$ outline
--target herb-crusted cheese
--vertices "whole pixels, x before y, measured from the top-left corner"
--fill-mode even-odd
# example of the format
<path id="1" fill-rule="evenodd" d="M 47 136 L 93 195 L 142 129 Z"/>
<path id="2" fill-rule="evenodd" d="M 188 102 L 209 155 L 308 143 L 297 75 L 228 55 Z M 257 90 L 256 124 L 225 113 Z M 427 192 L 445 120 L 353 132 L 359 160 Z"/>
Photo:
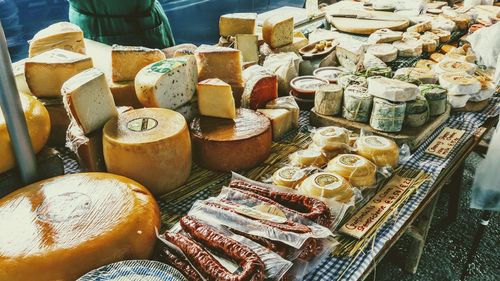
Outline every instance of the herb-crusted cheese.
<path id="1" fill-rule="evenodd" d="M 419 95 L 416 100 L 407 102 L 406 105 L 406 110 L 404 124 L 405 126 L 414 127 L 420 127 L 424 125 L 427 121 L 429 117 L 429 106 L 427 100 L 423 96 Z"/>
<path id="2" fill-rule="evenodd" d="M 427 100 L 429 107 L 429 116 L 436 116 L 440 115 L 444 113 L 446 109 L 447 99 L 447 90 L 439 85 L 433 84 L 424 84 L 419 87 L 421 95 Z"/>
<path id="3" fill-rule="evenodd" d="M 389 67 L 375 67 L 371 68 L 368 68 L 366 71 L 366 76 L 368 77 L 377 76 L 381 76 L 389 78 L 393 77 L 392 76 L 392 69 Z"/>
<path id="4" fill-rule="evenodd" d="M 344 92 L 344 97 L 343 110 L 342 115 L 345 119 L 358 122 L 368 122 L 372 108 L 373 98 L 368 92 L 367 88 L 357 85 L 351 85 L 346 88 Z"/>
<path id="5" fill-rule="evenodd" d="M 375 129 L 380 131 L 387 132 L 397 132 L 401 131 L 405 117 L 406 103 L 402 102 L 392 102 L 381 98 L 375 97 L 373 101 L 373 107 L 372 114 L 370 120 L 370 126 Z"/>

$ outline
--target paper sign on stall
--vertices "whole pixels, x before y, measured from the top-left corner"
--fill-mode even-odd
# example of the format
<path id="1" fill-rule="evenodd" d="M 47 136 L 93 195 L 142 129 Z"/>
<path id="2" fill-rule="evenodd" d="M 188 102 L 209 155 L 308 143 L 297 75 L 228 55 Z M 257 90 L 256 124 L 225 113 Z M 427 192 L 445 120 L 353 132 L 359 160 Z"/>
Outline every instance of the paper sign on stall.
<path id="1" fill-rule="evenodd" d="M 465 132 L 464 130 L 454 129 L 446 127 L 438 136 L 427 148 L 425 152 L 429 154 L 437 156 L 442 158 L 446 158 L 454 147 L 456 146 L 464 134 Z"/>

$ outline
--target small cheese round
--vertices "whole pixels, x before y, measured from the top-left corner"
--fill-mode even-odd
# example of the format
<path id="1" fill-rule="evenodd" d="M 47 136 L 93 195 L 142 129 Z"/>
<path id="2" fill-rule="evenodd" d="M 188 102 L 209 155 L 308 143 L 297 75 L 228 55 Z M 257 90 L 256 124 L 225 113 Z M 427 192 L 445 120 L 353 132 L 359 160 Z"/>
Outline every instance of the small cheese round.
<path id="1" fill-rule="evenodd" d="M 351 189 L 349 182 L 340 175 L 335 173 L 327 173 L 323 172 L 321 173 L 313 174 L 305 179 L 301 185 L 300 189 L 304 193 L 311 196 L 325 198 L 331 198 L 340 195 L 344 195 L 344 201 L 345 199 L 344 191 Z"/>
<path id="2" fill-rule="evenodd" d="M 353 154 L 341 154 L 336 157 L 329 162 L 325 170 L 326 172 L 335 173 L 340 175 L 350 182 L 353 186 L 358 187 L 362 187 L 371 186 L 376 183 L 376 166 L 371 162 L 367 159 L 361 156 Z"/>
<path id="3" fill-rule="evenodd" d="M 385 43 L 381 44 L 375 44 L 368 47 L 366 52 L 367 54 L 371 54 L 378 58 L 384 62 L 389 62 L 394 61 L 397 57 L 398 51 L 393 45 Z"/>
<path id="4" fill-rule="evenodd" d="M 287 166 L 279 169 L 272 175 L 273 184 L 290 188 L 294 188 L 307 176 L 306 172 L 298 167 L 291 166 Z"/>
<path id="5" fill-rule="evenodd" d="M 391 166 L 392 168 L 396 168 L 398 164 L 399 160 L 399 148 L 396 143 L 392 140 L 379 136 L 361 136 L 356 141 L 356 153 L 368 159 L 372 162 L 379 167 Z"/>
<path id="6" fill-rule="evenodd" d="M 295 152 L 291 155 L 290 156 L 291 164 L 294 165 L 302 167 L 314 166 L 315 167 L 320 167 L 324 166 L 327 162 L 327 160 L 325 156 L 320 150 L 310 149 L 303 149 L 305 150 L 300 150 Z"/>
<path id="7" fill-rule="evenodd" d="M 437 48 L 437 44 L 438 44 L 434 38 L 431 38 L 422 36 L 422 37 L 420 40 L 422 44 L 422 51 L 427 53 L 431 53 L 435 52 Z"/>
<path id="8" fill-rule="evenodd" d="M 433 70 L 436 74 L 451 73 L 461 73 L 466 72 L 464 73 L 472 74 L 476 71 L 477 67 L 475 64 L 470 63 L 462 61 L 449 59 L 445 59 L 437 64 L 438 65 L 435 65 Z"/>
<path id="9" fill-rule="evenodd" d="M 451 38 L 451 32 L 446 30 L 438 29 L 434 29 L 430 31 L 435 34 L 439 37 L 439 41 L 440 43 L 444 43 L 448 42 Z"/>
<path id="10" fill-rule="evenodd" d="M 172 110 L 156 108 L 144 108 L 123 113 L 107 122 L 103 130 L 103 150 L 107 171 L 116 174 L 126 176 L 143 184 L 155 195 L 160 195 L 173 190 L 183 184 L 187 179 L 191 170 L 191 144 L 188 127 L 186 121 L 182 115 Z"/>
<path id="11" fill-rule="evenodd" d="M 417 68 L 421 68 L 425 69 L 432 70 L 433 65 L 437 64 L 436 63 L 430 60 L 424 59 L 422 59 L 418 61 L 415 66 Z"/>
<path id="12" fill-rule="evenodd" d="M 49 113 L 43 104 L 33 96 L 23 93 L 19 93 L 22 108 L 25 117 L 29 135 L 34 152 L 37 153 L 41 150 L 48 140 L 51 128 Z M 0 107 L 0 173 L 3 173 L 12 168 L 16 165 L 15 155 L 12 149 L 10 136 L 7 127 L 3 112 Z"/>
<path id="13" fill-rule="evenodd" d="M 420 81 L 421 83 L 426 84 L 433 84 L 437 82 L 438 81 L 438 77 L 431 70 L 422 68 L 414 67 L 405 67 L 403 68 L 397 69 L 393 76 L 404 75 L 409 76 L 409 77 Z"/>
<path id="14" fill-rule="evenodd" d="M 156 201 L 146 188 L 136 182 L 121 176 L 104 173 L 84 173 L 61 176 L 35 183 L 15 191 L 0 200 L 0 219 L 2 226 L 0 233 L 0 280 L 18 281 L 28 281 L 75 280 L 89 271 L 107 264 L 127 259 L 147 259 L 151 257 L 156 241 L 155 228 L 160 228 L 160 213 Z"/>
<path id="15" fill-rule="evenodd" d="M 436 47 L 440 42 L 440 37 L 436 34 L 430 31 L 426 31 L 421 37 L 421 40 L 430 40 L 435 42 L 436 43 Z"/>
<path id="16" fill-rule="evenodd" d="M 318 147 L 326 151 L 332 151 L 344 148 L 347 144 L 349 140 L 349 136 L 347 131 L 344 128 L 332 126 L 324 127 L 317 129 L 312 136 L 313 143 Z"/>
<path id="17" fill-rule="evenodd" d="M 481 85 L 480 81 L 476 78 L 472 76 L 462 72 L 447 72 L 439 76 L 439 84 L 448 90 L 448 95 L 468 95 L 478 93 L 481 89 Z"/>

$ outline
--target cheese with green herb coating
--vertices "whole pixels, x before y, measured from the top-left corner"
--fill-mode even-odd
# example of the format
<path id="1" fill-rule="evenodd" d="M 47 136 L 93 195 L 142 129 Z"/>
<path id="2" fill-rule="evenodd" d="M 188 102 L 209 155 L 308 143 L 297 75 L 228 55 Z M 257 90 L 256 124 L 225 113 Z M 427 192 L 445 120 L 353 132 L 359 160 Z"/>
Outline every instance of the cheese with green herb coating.
<path id="1" fill-rule="evenodd" d="M 372 108 L 373 98 L 368 92 L 367 88 L 357 85 L 351 85 L 346 88 L 344 92 L 344 97 L 343 110 L 342 114 L 344 118 L 351 121 L 362 122 L 368 122 L 370 117 L 371 110 Z"/>
<path id="2" fill-rule="evenodd" d="M 393 77 L 392 76 L 392 69 L 389 67 L 375 67 L 371 68 L 368 68 L 366 72 L 366 76 L 368 77 L 377 76 L 381 76 L 389 78 Z"/>
<path id="3" fill-rule="evenodd" d="M 392 102 L 381 98 L 375 97 L 373 100 L 373 108 L 370 120 L 370 126 L 375 129 L 380 131 L 387 132 L 398 132 L 402 129 L 405 117 L 406 103 L 402 102 Z"/>
<path id="4" fill-rule="evenodd" d="M 429 116 L 436 116 L 440 115 L 444 113 L 446 109 L 447 99 L 447 90 L 444 88 L 436 84 L 424 84 L 419 87 L 421 95 L 427 100 L 429 107 Z"/>

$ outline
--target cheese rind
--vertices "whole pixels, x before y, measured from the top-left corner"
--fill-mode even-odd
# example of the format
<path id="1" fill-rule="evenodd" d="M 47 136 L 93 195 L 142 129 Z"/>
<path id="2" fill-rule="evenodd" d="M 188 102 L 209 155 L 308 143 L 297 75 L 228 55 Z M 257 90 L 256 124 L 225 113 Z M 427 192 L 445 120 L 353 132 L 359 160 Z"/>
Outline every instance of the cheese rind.
<path id="1" fill-rule="evenodd" d="M 345 199 L 342 201 L 349 201 L 344 198 L 338 198 L 343 196 L 345 192 L 352 189 L 348 181 L 340 175 L 336 173 L 328 172 L 322 172 L 311 175 L 304 180 L 301 185 L 300 188 L 301 193 L 308 194 L 306 195 L 316 197 L 322 198 L 326 198 Z"/>
<path id="2" fill-rule="evenodd" d="M 368 47 L 366 43 L 360 41 L 352 39 L 353 40 L 341 40 L 339 44 L 336 48 L 336 55 L 339 62 L 343 67 L 350 71 L 357 71 L 363 68 L 363 63 L 364 55 Z"/>
<path id="3" fill-rule="evenodd" d="M 325 85 L 322 85 L 316 92 L 314 100 L 314 108 L 315 112 L 321 114 L 329 116 L 337 115 L 341 113 L 342 106 L 343 92 L 343 88 L 336 84 L 329 84 Z"/>
<path id="4" fill-rule="evenodd" d="M 150 49 L 145 47 L 129 46 L 113 45 L 111 53 L 112 67 L 112 82 L 120 82 L 134 80 L 138 72 L 143 68 L 155 62 L 163 60 L 166 58 L 164 53 L 158 49 Z"/>
<path id="5" fill-rule="evenodd" d="M 266 106 L 267 109 L 284 109 L 289 110 L 292 114 L 292 125 L 295 129 L 299 127 L 299 118 L 300 110 L 298 105 L 294 98 L 290 96 L 285 96 L 287 97 L 279 97 L 267 103 Z"/>
<path id="6" fill-rule="evenodd" d="M 255 110 L 259 108 L 264 108 L 267 103 L 277 98 L 278 96 L 278 80 L 276 75 L 275 75 L 265 68 L 259 65 L 253 65 L 243 71 L 243 78 L 245 82 L 245 85 L 241 100 L 241 107 L 248 108 Z"/>
<path id="7" fill-rule="evenodd" d="M 287 132 L 291 130 L 292 126 L 292 113 L 285 109 L 259 109 L 256 111 L 261 113 L 265 116 L 270 119 L 272 127 L 273 133 L 273 139 L 276 141 L 282 138 Z"/>
<path id="8" fill-rule="evenodd" d="M 410 32 L 415 32 L 422 33 L 432 29 L 432 25 L 431 21 L 423 21 L 425 22 L 418 23 L 412 26 L 407 28 L 407 31 Z"/>
<path id="9" fill-rule="evenodd" d="M 373 105 L 372 114 L 370 120 L 370 126 L 375 129 L 380 131 L 387 132 L 398 132 L 402 129 L 405 117 L 406 103 L 402 102 L 392 102 L 381 98 L 375 97 L 373 101 Z"/>
<path id="10" fill-rule="evenodd" d="M 293 43 L 293 39 L 294 23 L 293 17 L 282 15 L 269 17 L 264 21 L 262 29 L 263 38 L 266 43 L 273 48 L 281 47 Z"/>
<path id="11" fill-rule="evenodd" d="M 407 67 L 403 68 L 397 69 L 393 76 L 404 75 L 408 76 L 411 78 L 416 79 L 423 83 L 424 84 L 434 84 L 437 82 L 438 78 L 436 74 L 430 70 L 422 68 L 414 67 Z"/>
<path id="12" fill-rule="evenodd" d="M 226 14 L 221 16 L 219 20 L 219 31 L 220 35 L 226 37 L 231 36 L 235 36 L 238 34 L 254 34 L 255 30 L 257 14 L 255 13 L 235 13 L 231 14 Z"/>
<path id="13" fill-rule="evenodd" d="M 416 100 L 412 101 L 406 103 L 404 126 L 407 126 L 415 128 L 423 126 L 427 121 L 429 117 L 429 106 L 427 101 L 424 96 L 419 95 Z"/>
<path id="14" fill-rule="evenodd" d="M 195 54 L 198 70 L 198 79 L 201 81 L 211 78 L 217 78 L 233 86 L 243 86 L 242 70 L 242 60 L 241 51 L 230 48 L 205 45 L 201 45 L 195 52 Z"/>
<path id="15" fill-rule="evenodd" d="M 16 83 L 16 84 L 18 91 L 29 94 L 31 94 L 31 92 L 26 82 L 25 75 L 25 65 L 26 59 L 24 59 L 12 64 L 12 68 Z"/>
<path id="16" fill-rule="evenodd" d="M 394 42 L 393 45 L 397 50 L 398 48 L 398 55 L 402 57 L 406 57 L 419 56 L 422 54 L 422 44 L 419 40 L 415 39 L 406 39 L 408 40 L 398 41 Z"/>
<path id="17" fill-rule="evenodd" d="M 230 85 L 219 79 L 208 79 L 198 83 L 197 90 L 198 88 L 198 104 L 200 115 L 232 119 L 236 118 L 236 112 L 235 103 Z"/>
<path id="18" fill-rule="evenodd" d="M 44 52 L 54 49 L 63 49 L 81 54 L 85 54 L 85 45 L 82 30 L 77 25 L 67 22 L 60 22 L 51 25 L 46 28 L 41 30 L 34 35 L 33 39 L 29 41 L 29 57 L 33 57 Z"/>
<path id="19" fill-rule="evenodd" d="M 371 162 L 367 159 L 361 156 L 353 154 L 340 154 L 329 162 L 327 167 L 325 169 L 326 172 L 338 174 L 350 182 L 352 186 L 359 187 L 364 187 L 373 186 L 376 182 L 376 166 Z"/>
<path id="20" fill-rule="evenodd" d="M 412 84 L 394 79 L 378 76 L 380 77 L 370 77 L 367 79 L 368 83 L 368 93 L 373 96 L 388 100 L 394 102 L 403 102 L 412 100 L 416 100 L 415 99 L 419 92 L 418 87 Z"/>
<path id="21" fill-rule="evenodd" d="M 434 66 L 433 70 L 436 74 L 453 73 L 460 73 L 464 72 L 468 74 L 474 74 L 477 68 L 478 67 L 474 64 L 463 61 L 447 59 L 445 59 Z"/>
<path id="22" fill-rule="evenodd" d="M 369 94 L 367 88 L 357 85 L 352 85 L 347 87 L 344 91 L 344 96 L 342 116 L 346 119 L 351 121 L 362 122 L 367 122 L 369 120 L 373 102 L 373 96 Z"/>
<path id="23" fill-rule="evenodd" d="M 278 77 L 278 90 L 280 96 L 285 96 L 289 94 L 290 88 L 290 81 L 299 75 L 299 69 L 302 58 L 295 53 L 289 52 L 285 53 L 272 54 L 267 57 L 266 58 L 263 64 L 263 66 Z"/>
<path id="24" fill-rule="evenodd" d="M 379 29 L 371 34 L 368 38 L 368 42 L 372 44 L 383 43 L 389 43 L 403 39 L 402 38 L 402 32 L 398 31 L 393 31 L 389 29 Z"/>
<path id="25" fill-rule="evenodd" d="M 346 147 L 349 141 L 349 136 L 347 130 L 343 128 L 334 126 L 328 126 L 326 127 L 322 127 L 316 130 L 313 134 L 311 138 L 316 147 L 317 147 L 324 151 L 337 151 L 342 149 Z"/>

